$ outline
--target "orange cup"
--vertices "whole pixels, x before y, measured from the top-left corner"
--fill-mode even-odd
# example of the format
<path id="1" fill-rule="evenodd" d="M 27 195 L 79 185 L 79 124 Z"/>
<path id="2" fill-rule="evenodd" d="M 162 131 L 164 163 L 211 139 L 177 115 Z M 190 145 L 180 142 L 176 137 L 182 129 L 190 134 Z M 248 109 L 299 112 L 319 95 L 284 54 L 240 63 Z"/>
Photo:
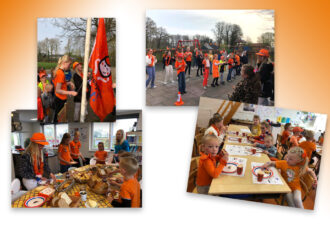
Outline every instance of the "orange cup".
<path id="1" fill-rule="evenodd" d="M 254 148 L 251 149 L 252 154 L 256 154 L 256 149 Z"/>
<path id="2" fill-rule="evenodd" d="M 240 175 L 242 174 L 243 170 L 243 165 L 241 164 L 240 163 L 237 167 L 237 174 Z"/>
<path id="3" fill-rule="evenodd" d="M 260 170 L 259 169 L 257 176 L 257 181 L 260 182 L 262 181 L 264 176 L 264 172 Z"/>

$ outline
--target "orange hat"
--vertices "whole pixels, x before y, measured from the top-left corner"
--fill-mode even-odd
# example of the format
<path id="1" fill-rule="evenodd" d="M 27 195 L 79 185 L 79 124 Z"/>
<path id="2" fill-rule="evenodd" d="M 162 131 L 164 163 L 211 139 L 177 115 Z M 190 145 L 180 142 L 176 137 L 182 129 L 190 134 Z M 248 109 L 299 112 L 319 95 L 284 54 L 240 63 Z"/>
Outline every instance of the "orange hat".
<path id="1" fill-rule="evenodd" d="M 44 72 L 40 72 L 39 74 L 39 78 L 46 77 L 48 75 Z"/>
<path id="2" fill-rule="evenodd" d="M 45 135 L 42 133 L 34 133 L 30 139 L 30 141 L 41 145 L 49 145 L 49 144 L 46 140 Z"/>
<path id="3" fill-rule="evenodd" d="M 73 65 L 73 69 L 74 69 L 80 64 L 82 64 L 78 62 L 74 62 Z"/>
<path id="4" fill-rule="evenodd" d="M 178 53 L 178 57 L 179 57 L 183 58 L 183 54 L 182 53 Z"/>
<path id="5" fill-rule="evenodd" d="M 303 132 L 304 130 L 302 128 L 298 127 L 294 127 L 292 131 L 295 132 Z"/>
<path id="6" fill-rule="evenodd" d="M 269 51 L 265 49 L 261 49 L 258 53 L 255 54 L 261 56 L 269 57 Z"/>

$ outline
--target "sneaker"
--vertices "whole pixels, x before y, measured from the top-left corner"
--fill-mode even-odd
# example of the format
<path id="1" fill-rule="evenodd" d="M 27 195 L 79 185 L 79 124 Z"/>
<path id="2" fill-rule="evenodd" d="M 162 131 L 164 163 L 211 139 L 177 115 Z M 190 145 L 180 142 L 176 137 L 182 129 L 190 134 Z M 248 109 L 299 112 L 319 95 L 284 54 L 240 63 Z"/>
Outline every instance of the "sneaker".
<path id="1" fill-rule="evenodd" d="M 153 89 L 157 87 L 155 84 L 152 88 L 151 86 L 150 89 Z"/>
<path id="2" fill-rule="evenodd" d="M 184 91 L 180 94 L 186 94 L 188 92 Z"/>
<path id="3" fill-rule="evenodd" d="M 207 89 L 206 85 L 205 87 L 204 85 L 204 89 Z"/>
<path id="4" fill-rule="evenodd" d="M 172 80 L 171 79 L 171 83 L 174 83 L 176 81 Z"/>
<path id="5" fill-rule="evenodd" d="M 215 87 L 215 85 L 213 84 L 210 85 L 213 87 Z"/>
<path id="6" fill-rule="evenodd" d="M 225 85 L 225 82 L 221 82 L 222 85 Z"/>
<path id="7" fill-rule="evenodd" d="M 219 86 L 219 84 L 217 83 L 214 84 L 217 86 Z"/>

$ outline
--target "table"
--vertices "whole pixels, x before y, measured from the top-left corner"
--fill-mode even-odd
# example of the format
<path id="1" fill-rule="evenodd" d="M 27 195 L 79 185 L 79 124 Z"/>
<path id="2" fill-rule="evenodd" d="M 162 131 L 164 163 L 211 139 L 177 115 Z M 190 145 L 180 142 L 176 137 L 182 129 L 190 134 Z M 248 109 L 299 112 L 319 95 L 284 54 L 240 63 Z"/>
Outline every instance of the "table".
<path id="1" fill-rule="evenodd" d="M 87 184 L 83 184 L 86 186 L 87 196 L 87 200 L 90 199 L 95 200 L 98 204 L 98 208 L 110 208 L 112 207 L 104 195 L 101 195 L 97 194 L 90 190 L 89 186 Z M 36 188 L 30 191 L 29 191 L 23 195 L 13 203 L 12 204 L 12 208 L 25 208 L 24 203 L 26 200 L 32 197 L 37 196 L 40 191 L 40 186 Z M 68 194 L 73 196 L 75 193 L 80 191 L 80 184 L 76 182 L 72 188 L 67 192 Z M 52 208 L 52 206 L 48 206 L 46 202 L 41 208 Z M 90 165 L 87 165 L 80 168 L 83 170 L 86 169 L 90 167 Z M 81 202 L 78 206 L 78 208 L 86 208 Z"/>
<path id="2" fill-rule="evenodd" d="M 213 195 L 246 194 L 282 194 L 291 192 L 291 190 L 280 174 L 279 174 L 282 181 L 284 185 L 274 185 L 258 184 L 254 184 L 252 180 L 251 162 L 257 162 L 264 163 L 270 161 L 269 157 L 263 153 L 261 157 L 251 156 L 236 156 L 242 158 L 246 158 L 247 160 L 246 168 L 244 177 L 231 176 L 227 175 L 220 174 L 218 178 L 213 179 L 209 190 L 209 194 Z M 248 128 L 247 126 L 233 125 L 229 125 L 228 131 L 238 131 Z M 238 144 L 230 143 L 232 145 L 243 145 L 247 146 L 252 144 L 236 143 Z M 224 142 L 224 148 L 226 147 L 227 141 Z"/>

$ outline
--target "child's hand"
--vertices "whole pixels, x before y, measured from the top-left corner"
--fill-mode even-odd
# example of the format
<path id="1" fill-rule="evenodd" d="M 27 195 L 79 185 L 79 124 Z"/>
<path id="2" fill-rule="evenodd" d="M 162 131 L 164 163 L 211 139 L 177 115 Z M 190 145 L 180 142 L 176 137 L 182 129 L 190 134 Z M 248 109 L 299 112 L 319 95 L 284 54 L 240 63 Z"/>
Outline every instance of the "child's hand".
<path id="1" fill-rule="evenodd" d="M 223 149 L 222 152 L 223 156 L 222 157 L 223 160 L 228 161 L 229 155 L 227 151 Z"/>
<path id="2" fill-rule="evenodd" d="M 73 91 L 69 91 L 69 95 L 74 96 L 78 95 L 77 94 L 77 92 Z"/>
<path id="3" fill-rule="evenodd" d="M 265 164 L 260 167 L 264 169 L 266 168 L 269 168 L 270 167 L 272 163 L 270 162 L 266 162 Z"/>
<path id="4" fill-rule="evenodd" d="M 269 155 L 270 153 L 266 150 L 264 150 L 263 153 Z"/>

